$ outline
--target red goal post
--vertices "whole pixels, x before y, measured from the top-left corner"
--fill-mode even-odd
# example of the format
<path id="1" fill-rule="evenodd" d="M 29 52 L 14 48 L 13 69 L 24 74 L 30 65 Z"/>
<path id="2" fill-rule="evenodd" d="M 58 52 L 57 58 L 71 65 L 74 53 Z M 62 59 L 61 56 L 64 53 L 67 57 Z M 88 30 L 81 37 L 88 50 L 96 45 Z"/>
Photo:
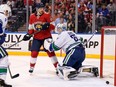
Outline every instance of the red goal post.
<path id="1" fill-rule="evenodd" d="M 114 44 L 115 45 L 114 48 L 115 49 L 114 52 L 115 50 L 114 57 L 114 86 L 116 86 L 116 26 L 105 26 L 101 28 L 101 42 L 100 55 L 100 78 L 103 78 L 103 66 L 104 52 L 104 45 L 105 35 L 106 31 L 107 33 L 115 36 L 115 37 L 114 41 L 115 39 Z M 109 42 L 108 44 L 110 44 Z M 112 50 L 113 50 L 113 49 L 112 48 Z"/>

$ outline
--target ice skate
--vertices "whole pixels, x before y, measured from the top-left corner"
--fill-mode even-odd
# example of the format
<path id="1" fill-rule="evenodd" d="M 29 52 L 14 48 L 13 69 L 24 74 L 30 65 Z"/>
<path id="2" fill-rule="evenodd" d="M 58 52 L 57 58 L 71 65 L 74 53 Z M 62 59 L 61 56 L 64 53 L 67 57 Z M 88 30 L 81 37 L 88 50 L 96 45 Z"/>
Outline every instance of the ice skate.
<path id="1" fill-rule="evenodd" d="M 93 67 L 93 69 L 92 70 L 95 77 L 99 76 L 99 74 L 98 67 Z"/>
<path id="2" fill-rule="evenodd" d="M 56 75 L 60 74 L 59 73 L 57 69 L 56 70 Z"/>
<path id="3" fill-rule="evenodd" d="M 29 71 L 29 73 L 33 73 L 34 69 L 32 66 Z"/>
<path id="4" fill-rule="evenodd" d="M 2 79 L 0 79 L 0 87 L 12 87 L 12 85 L 6 84 L 4 80 Z"/>

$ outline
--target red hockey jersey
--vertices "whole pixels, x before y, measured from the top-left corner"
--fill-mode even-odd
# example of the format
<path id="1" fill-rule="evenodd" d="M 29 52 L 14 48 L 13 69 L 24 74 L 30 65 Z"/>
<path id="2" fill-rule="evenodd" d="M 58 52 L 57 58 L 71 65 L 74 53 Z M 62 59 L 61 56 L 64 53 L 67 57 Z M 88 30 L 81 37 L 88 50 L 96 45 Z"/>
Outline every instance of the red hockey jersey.
<path id="1" fill-rule="evenodd" d="M 28 32 L 30 34 L 34 34 L 32 33 L 37 32 L 35 25 L 40 24 L 47 22 L 51 23 L 49 22 L 51 22 L 50 18 L 51 20 L 50 14 L 48 14 L 44 13 L 44 14 L 38 17 L 38 15 L 37 17 L 35 13 L 34 13 L 30 15 L 29 25 Z M 51 30 L 54 30 L 55 26 L 51 24 L 50 23 L 50 27 L 49 28 L 45 30 L 41 30 L 41 31 L 35 34 L 34 35 L 35 40 L 36 39 L 40 39 L 41 40 L 46 38 L 51 37 Z"/>

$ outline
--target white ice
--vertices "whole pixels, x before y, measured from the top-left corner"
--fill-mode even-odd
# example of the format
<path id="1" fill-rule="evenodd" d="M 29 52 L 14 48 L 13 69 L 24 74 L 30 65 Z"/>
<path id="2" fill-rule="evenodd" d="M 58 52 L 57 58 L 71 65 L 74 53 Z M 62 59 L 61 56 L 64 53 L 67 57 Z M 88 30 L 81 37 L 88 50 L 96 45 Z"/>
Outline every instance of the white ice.
<path id="1" fill-rule="evenodd" d="M 20 76 L 16 78 L 12 79 L 10 77 L 9 72 L 7 75 L 6 81 L 8 84 L 12 84 L 13 86 L 14 87 L 114 87 L 113 84 L 106 84 L 106 80 L 100 79 L 98 75 L 98 77 L 86 76 L 78 77 L 77 80 L 67 81 L 65 81 L 57 76 L 55 73 L 55 70 L 52 64 L 50 59 L 47 57 L 38 56 L 37 64 L 36 65 L 34 71 L 34 72 L 31 76 L 29 72 L 28 73 L 30 61 L 30 56 L 9 56 L 11 72 L 12 72 L 12 75 L 14 75 L 18 73 L 20 74 Z M 84 62 L 85 65 L 92 65 L 100 67 L 99 66 L 99 59 L 86 59 Z M 63 59 L 64 58 L 58 57 L 58 59 L 60 62 L 61 63 Z"/>

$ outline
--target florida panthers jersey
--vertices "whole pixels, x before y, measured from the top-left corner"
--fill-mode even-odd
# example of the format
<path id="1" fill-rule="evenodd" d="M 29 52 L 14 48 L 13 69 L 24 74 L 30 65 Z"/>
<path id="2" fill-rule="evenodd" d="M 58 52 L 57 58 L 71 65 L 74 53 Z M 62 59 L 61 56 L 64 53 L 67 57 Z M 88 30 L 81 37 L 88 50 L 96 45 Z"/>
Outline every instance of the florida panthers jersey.
<path id="1" fill-rule="evenodd" d="M 32 33 L 37 32 L 36 26 L 37 28 L 37 26 L 43 24 L 41 23 L 49 22 L 50 23 L 51 22 L 50 18 L 50 14 L 45 13 L 39 17 L 34 13 L 35 14 L 33 14 L 30 16 L 29 25 L 28 33 L 30 34 L 34 34 Z M 49 29 L 43 30 L 35 34 L 34 37 L 36 39 L 44 39 L 50 37 L 51 37 L 51 30 L 54 30 L 55 26 L 52 24 L 51 23 Z"/>
<path id="2" fill-rule="evenodd" d="M 64 52 L 67 52 L 73 48 L 81 44 L 82 44 L 82 40 L 81 37 L 77 37 L 77 35 L 72 31 L 64 31 L 60 34 L 59 34 L 57 39 L 52 45 L 53 49 L 56 50 L 61 49 L 62 48 Z"/>
<path id="3" fill-rule="evenodd" d="M 3 35 L 6 27 L 6 25 L 8 21 L 7 17 L 2 13 L 0 13 L 0 36 Z"/>

